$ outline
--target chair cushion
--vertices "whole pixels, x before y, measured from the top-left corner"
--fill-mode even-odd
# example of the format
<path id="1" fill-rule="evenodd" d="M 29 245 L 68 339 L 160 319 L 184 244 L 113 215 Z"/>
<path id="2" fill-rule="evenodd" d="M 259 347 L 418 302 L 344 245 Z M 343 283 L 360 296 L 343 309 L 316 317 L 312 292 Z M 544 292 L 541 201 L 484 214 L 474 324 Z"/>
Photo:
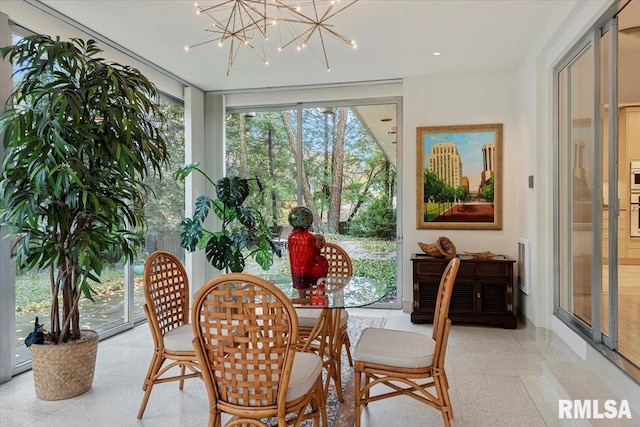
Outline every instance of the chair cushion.
<path id="1" fill-rule="evenodd" d="M 311 308 L 296 308 L 296 313 L 298 316 L 298 323 L 300 327 L 312 328 L 315 324 L 323 309 Z M 348 311 L 344 310 L 340 310 L 341 314 L 340 321 L 340 327 L 346 326 L 349 318 Z"/>
<path id="2" fill-rule="evenodd" d="M 427 367 L 432 364 L 435 347 L 435 342 L 431 337 L 416 333 L 377 328 L 367 328 L 362 333 L 353 353 L 353 360 L 396 367 L 409 368 L 416 368 Z"/>
<path id="3" fill-rule="evenodd" d="M 314 385 L 318 377 L 322 372 L 322 360 L 317 354 L 306 352 L 296 352 L 293 364 L 286 397 L 287 402 L 292 401 L 308 393 Z"/>
<path id="4" fill-rule="evenodd" d="M 173 329 L 165 334 L 163 342 L 166 349 L 174 351 L 195 352 L 192 342 L 194 338 L 193 332 L 191 324 L 185 324 Z"/>

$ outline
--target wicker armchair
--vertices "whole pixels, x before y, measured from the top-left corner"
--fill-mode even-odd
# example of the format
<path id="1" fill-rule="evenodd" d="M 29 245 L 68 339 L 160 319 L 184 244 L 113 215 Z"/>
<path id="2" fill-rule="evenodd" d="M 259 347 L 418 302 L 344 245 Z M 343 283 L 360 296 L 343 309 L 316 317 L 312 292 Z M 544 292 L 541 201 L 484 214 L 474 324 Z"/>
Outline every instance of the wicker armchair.
<path id="1" fill-rule="evenodd" d="M 209 427 L 220 426 L 222 411 L 235 417 L 226 426 L 244 425 L 267 426 L 263 419 L 276 417 L 279 427 L 292 423 L 298 426 L 304 419 L 312 419 L 315 426 L 326 425 L 326 414 L 324 393 L 322 387 L 322 359 L 314 353 L 296 351 L 298 324 L 294 309 L 288 298 L 274 285 L 260 278 L 248 274 L 234 273 L 220 276 L 206 283 L 195 296 L 192 311 L 193 343 L 199 360 L 210 403 Z M 296 413 L 288 423 L 286 415 Z"/>
<path id="2" fill-rule="evenodd" d="M 437 297 L 434 317 L 433 332 L 431 337 L 416 333 L 376 328 L 366 328 L 354 349 L 355 373 L 356 427 L 361 425 L 361 406 L 379 400 L 401 395 L 409 396 L 441 411 L 445 426 L 450 426 L 450 420 L 454 418 L 448 391 L 449 386 L 444 365 L 446 348 L 451 322 L 448 317 L 449 305 L 455 279 L 461 260 L 456 257 L 450 261 L 442 276 Z M 393 390 L 375 394 L 370 390 L 378 384 L 383 384 Z"/>
<path id="3" fill-rule="evenodd" d="M 151 254 L 146 261 L 144 268 L 144 288 L 145 302 L 144 309 L 154 342 L 154 351 L 142 388 L 145 392 L 137 417 L 142 419 L 153 385 L 171 381 L 179 381 L 179 389 L 183 389 L 184 380 L 200 376 L 195 352 L 192 345 L 192 329 L 189 323 L 189 284 L 187 274 L 180 260 L 168 252 L 157 251 Z M 180 373 L 176 375 L 164 375 L 174 367 L 180 367 Z"/>

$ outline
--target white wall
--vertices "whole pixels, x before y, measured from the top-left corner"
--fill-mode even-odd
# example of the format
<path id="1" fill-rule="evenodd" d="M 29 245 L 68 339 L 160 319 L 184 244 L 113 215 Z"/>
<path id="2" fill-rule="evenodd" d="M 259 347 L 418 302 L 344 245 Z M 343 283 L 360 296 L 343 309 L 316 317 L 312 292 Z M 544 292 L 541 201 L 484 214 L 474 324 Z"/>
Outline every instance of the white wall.
<path id="1" fill-rule="evenodd" d="M 517 239 L 516 192 L 522 190 L 518 187 L 522 169 L 517 117 L 515 113 L 516 91 L 516 70 L 508 70 L 480 73 L 470 70 L 468 74 L 428 76 L 405 79 L 403 86 L 403 135 L 404 167 L 402 172 L 404 177 L 403 190 L 404 203 L 403 220 L 403 248 L 404 306 L 408 309 L 412 294 L 412 274 L 410 258 L 413 253 L 420 252 L 418 242 L 433 243 L 439 236 L 447 236 L 455 245 L 458 253 L 488 251 L 509 255 L 515 258 L 517 254 Z M 503 123 L 502 211 L 503 225 L 502 230 L 416 230 L 416 128 L 426 126 L 484 124 Z"/>

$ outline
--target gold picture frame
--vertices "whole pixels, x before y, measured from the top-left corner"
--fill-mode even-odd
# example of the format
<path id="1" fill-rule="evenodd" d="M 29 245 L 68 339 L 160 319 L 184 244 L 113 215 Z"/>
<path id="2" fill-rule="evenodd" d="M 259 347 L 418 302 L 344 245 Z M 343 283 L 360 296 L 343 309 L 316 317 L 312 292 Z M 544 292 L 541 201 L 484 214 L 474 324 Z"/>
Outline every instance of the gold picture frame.
<path id="1" fill-rule="evenodd" d="M 502 152 L 503 124 L 490 124 L 418 127 L 416 133 L 417 141 L 416 204 L 418 229 L 477 229 L 502 230 Z"/>

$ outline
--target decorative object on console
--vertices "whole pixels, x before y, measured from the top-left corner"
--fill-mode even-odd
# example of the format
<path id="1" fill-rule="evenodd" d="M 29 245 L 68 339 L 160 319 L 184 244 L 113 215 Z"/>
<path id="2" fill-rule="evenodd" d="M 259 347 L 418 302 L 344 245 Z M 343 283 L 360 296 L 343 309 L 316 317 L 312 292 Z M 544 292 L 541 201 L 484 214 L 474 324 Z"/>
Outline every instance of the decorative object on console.
<path id="1" fill-rule="evenodd" d="M 472 256 L 475 259 L 490 259 L 492 258 L 497 255 L 491 252 L 492 251 L 473 252 L 469 252 L 465 251 L 465 254 Z"/>
<path id="2" fill-rule="evenodd" d="M 446 237 L 440 236 L 437 241 L 431 244 L 426 244 L 418 241 L 418 244 L 422 251 L 427 254 L 434 257 L 443 257 L 447 259 L 450 259 L 456 256 L 456 248 L 454 244 Z"/>

